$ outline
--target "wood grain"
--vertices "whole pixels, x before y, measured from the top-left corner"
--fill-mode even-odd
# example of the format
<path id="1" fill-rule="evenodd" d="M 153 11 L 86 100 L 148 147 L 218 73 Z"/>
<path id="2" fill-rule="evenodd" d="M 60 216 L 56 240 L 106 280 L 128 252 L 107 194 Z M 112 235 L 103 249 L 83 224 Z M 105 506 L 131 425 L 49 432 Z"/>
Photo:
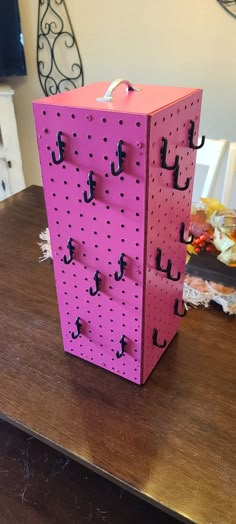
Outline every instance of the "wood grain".
<path id="1" fill-rule="evenodd" d="M 182 322 L 180 331 L 152 374 L 145 386 L 137 386 L 79 359 L 63 353 L 53 274 L 52 263 L 38 263 L 39 250 L 37 245 L 39 232 L 47 225 L 41 188 L 32 187 L 3 202 L 0 207 L 0 267 L 1 271 L 0 294 L 1 351 L 0 356 L 0 412 L 3 417 L 73 458 L 161 508 L 182 519 L 202 524 L 233 524 L 235 520 L 236 457 L 235 450 L 235 419 L 236 325 L 235 318 L 214 310 L 191 310 Z"/>

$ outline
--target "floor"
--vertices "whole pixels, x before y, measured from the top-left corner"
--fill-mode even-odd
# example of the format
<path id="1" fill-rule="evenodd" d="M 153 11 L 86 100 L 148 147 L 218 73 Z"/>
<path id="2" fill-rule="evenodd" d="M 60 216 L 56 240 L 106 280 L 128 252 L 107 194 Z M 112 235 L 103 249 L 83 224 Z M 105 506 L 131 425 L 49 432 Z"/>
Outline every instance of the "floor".
<path id="1" fill-rule="evenodd" d="M 177 524 L 176 520 L 163 513 L 77 463 L 32 437 L 3 421 L 0 421 L 0 506 L 1 524 L 83 524 L 87 523 L 116 524 Z"/>

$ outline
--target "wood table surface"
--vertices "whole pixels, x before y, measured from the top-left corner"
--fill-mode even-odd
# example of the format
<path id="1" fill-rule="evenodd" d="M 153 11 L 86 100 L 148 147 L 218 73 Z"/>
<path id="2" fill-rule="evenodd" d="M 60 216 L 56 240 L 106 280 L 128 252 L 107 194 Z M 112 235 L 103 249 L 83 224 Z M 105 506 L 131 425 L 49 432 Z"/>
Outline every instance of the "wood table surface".
<path id="1" fill-rule="evenodd" d="M 234 524 L 236 520 L 236 460 L 235 429 L 236 319 L 216 310 L 192 309 L 182 321 L 180 331 L 144 386 L 137 386 L 77 358 L 63 353 L 52 266 L 50 262 L 39 263 L 38 234 L 47 225 L 42 188 L 32 187 L 0 203 L 0 323 L 1 327 L 0 376 L 0 413 L 1 417 L 86 466 L 183 521 L 190 521 L 201 524 Z"/>

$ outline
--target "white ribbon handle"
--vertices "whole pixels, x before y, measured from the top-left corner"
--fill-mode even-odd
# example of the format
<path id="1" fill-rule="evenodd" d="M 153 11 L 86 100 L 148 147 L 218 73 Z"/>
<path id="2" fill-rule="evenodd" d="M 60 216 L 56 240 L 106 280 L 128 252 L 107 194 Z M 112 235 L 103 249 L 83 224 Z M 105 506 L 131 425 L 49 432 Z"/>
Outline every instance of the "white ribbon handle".
<path id="1" fill-rule="evenodd" d="M 102 97 L 97 98 L 96 101 L 101 102 L 111 102 L 112 100 L 112 96 L 114 91 L 119 85 L 123 83 L 127 85 L 127 89 L 126 90 L 127 92 L 132 91 L 138 91 L 139 89 L 132 86 L 132 85 L 128 80 L 122 79 L 117 79 L 113 81 L 108 88 L 104 96 Z"/>

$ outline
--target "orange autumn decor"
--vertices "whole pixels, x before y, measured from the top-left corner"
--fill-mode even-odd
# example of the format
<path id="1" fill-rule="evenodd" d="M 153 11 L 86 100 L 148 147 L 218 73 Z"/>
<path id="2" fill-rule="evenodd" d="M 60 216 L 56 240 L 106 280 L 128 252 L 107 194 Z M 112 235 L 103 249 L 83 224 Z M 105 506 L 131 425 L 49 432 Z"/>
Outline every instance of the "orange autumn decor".
<path id="1" fill-rule="evenodd" d="M 202 198 L 200 206 L 193 206 L 191 213 L 190 224 L 190 232 L 193 236 L 192 244 L 188 245 L 187 251 L 189 256 L 193 254 L 196 255 L 204 251 L 216 256 L 219 261 L 229 266 L 236 266 L 236 210 L 230 210 L 221 205 L 219 201 L 215 199 L 210 199 Z"/>

